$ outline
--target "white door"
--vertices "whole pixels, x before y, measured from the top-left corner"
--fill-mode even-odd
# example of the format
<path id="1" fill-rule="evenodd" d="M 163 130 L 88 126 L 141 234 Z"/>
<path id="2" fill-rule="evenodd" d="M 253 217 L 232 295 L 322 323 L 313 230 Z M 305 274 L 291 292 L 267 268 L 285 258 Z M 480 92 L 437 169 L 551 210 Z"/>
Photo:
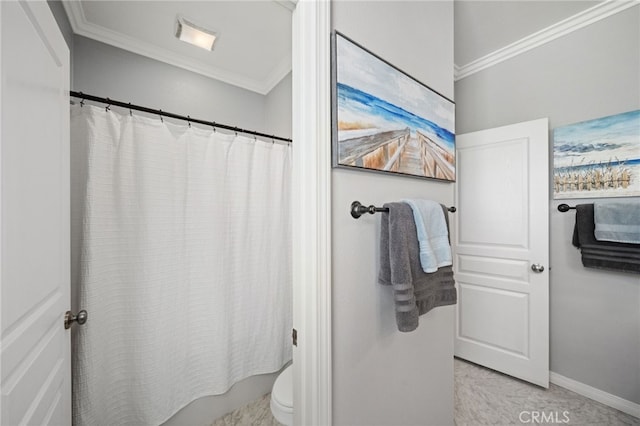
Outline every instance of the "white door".
<path id="1" fill-rule="evenodd" d="M 69 288 L 70 273 L 69 255 L 69 52 L 46 2 L 0 1 L 1 45 L 0 128 L 1 212 L 0 303 L 1 349 L 1 381 L 0 424 L 5 425 L 31 424 L 38 425 L 63 425 L 71 423 L 70 355 L 70 335 L 63 325 L 63 317 L 70 305 Z"/>
<path id="2" fill-rule="evenodd" d="M 458 177 L 456 187 L 456 230 L 454 238 L 454 264 L 459 295 L 455 341 L 455 355 L 473 362 L 544 387 L 548 387 L 549 369 L 548 364 L 549 330 L 548 287 L 549 283 L 548 262 L 549 245 L 548 210 L 549 189 L 548 180 L 548 119 L 533 121 L 456 136 Z"/>

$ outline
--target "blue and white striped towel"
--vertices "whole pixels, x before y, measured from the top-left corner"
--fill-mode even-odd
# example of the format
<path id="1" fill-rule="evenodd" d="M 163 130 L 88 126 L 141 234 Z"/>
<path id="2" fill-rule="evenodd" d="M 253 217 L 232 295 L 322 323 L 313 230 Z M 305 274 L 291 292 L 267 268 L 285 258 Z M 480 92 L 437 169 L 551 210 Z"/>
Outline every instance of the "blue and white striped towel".
<path id="1" fill-rule="evenodd" d="M 609 241 L 625 243 L 640 244 L 640 202 L 632 201 L 616 202 L 596 201 L 594 204 L 594 216 L 595 228 L 594 232 L 595 238 L 599 241 Z"/>

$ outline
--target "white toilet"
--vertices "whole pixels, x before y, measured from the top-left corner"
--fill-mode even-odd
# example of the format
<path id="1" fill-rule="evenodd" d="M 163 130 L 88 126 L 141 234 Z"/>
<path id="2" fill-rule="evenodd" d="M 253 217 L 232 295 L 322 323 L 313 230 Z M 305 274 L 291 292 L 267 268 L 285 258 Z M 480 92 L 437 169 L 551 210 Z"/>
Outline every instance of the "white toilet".
<path id="1" fill-rule="evenodd" d="M 275 382 L 272 389 L 270 404 L 271 411 L 276 420 L 284 425 L 289 426 L 293 425 L 293 374 L 292 365 L 289 365 L 280 373 Z"/>

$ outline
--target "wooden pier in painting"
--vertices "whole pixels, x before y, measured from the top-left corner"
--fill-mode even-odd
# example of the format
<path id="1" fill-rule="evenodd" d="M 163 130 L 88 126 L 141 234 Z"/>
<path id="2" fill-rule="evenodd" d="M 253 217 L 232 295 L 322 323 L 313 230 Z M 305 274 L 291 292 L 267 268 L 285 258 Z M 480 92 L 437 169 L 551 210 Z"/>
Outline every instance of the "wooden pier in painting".
<path id="1" fill-rule="evenodd" d="M 390 171 L 412 175 L 430 177 L 455 181 L 455 172 L 453 155 L 441 147 L 428 137 L 420 132 L 417 132 L 417 137 L 412 138 L 409 127 L 401 130 L 387 131 L 351 139 L 340 141 L 338 147 L 339 164 L 360 167 L 377 170 Z"/>

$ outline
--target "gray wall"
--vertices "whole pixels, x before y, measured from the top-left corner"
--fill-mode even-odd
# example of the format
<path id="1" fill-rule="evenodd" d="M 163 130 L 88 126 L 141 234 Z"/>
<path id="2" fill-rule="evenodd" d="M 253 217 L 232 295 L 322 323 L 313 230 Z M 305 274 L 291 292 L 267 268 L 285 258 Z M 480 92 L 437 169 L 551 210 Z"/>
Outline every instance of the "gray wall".
<path id="1" fill-rule="evenodd" d="M 552 42 L 456 82 L 457 128 L 458 134 L 549 116 L 551 129 L 568 124 L 640 108 L 640 5 L 586 27 Z M 559 213 L 556 208 L 563 200 L 551 202 L 550 340 L 551 371 L 636 403 L 640 403 L 640 279 L 637 275 L 582 268 L 578 250 L 570 245 L 575 213 Z M 568 200 L 571 205 L 594 201 L 590 200 Z"/>
<path id="2" fill-rule="evenodd" d="M 292 74 L 291 72 L 281 80 L 266 96 L 264 110 L 265 108 L 265 131 L 270 134 L 274 134 L 283 137 L 292 138 Z"/>
<path id="3" fill-rule="evenodd" d="M 77 35 L 74 38 L 74 52 L 72 89 L 74 90 L 177 113 L 183 115 L 259 131 L 268 130 L 264 120 L 265 96 L 218 81 L 201 75 Z"/>
<path id="4" fill-rule="evenodd" d="M 411 333 L 400 333 L 396 327 L 391 289 L 377 285 L 379 217 L 367 215 L 355 221 L 349 214 L 349 205 L 355 200 L 378 205 L 407 198 L 428 198 L 449 205 L 453 202 L 453 184 L 436 181 L 335 169 L 332 173 L 333 303 L 333 419 L 335 425 L 352 425 L 453 424 L 453 361 L 454 307 L 450 306 L 437 308 L 421 317 L 419 327 Z M 332 3 L 333 27 L 347 36 L 434 89 L 453 98 L 453 2 L 357 2 L 341 1 Z"/>
<path id="5" fill-rule="evenodd" d="M 291 77 L 287 77 L 265 96 L 224 83 L 80 36 L 74 35 L 73 40 L 73 90 L 111 98 L 190 116 L 286 137 L 291 137 Z M 277 373 L 250 377 L 238 383 L 224 395 L 200 398 L 187 406 L 166 422 L 165 426 L 187 425 L 191 426 L 208 425 L 215 419 L 271 391 Z"/>

